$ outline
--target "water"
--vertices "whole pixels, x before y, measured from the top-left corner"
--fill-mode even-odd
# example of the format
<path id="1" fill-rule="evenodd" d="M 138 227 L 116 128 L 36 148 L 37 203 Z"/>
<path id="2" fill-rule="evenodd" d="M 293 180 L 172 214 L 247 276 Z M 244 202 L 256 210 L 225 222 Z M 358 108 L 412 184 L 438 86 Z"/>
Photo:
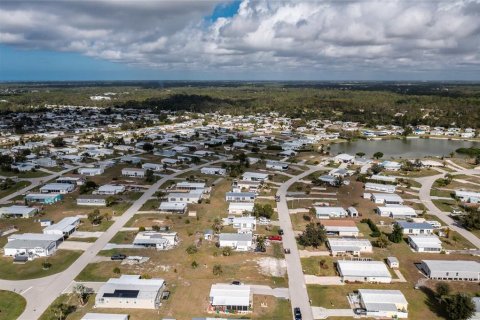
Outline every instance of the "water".
<path id="1" fill-rule="evenodd" d="M 353 155 L 359 152 L 364 152 L 367 157 L 372 157 L 375 152 L 382 152 L 385 158 L 422 158 L 428 156 L 447 156 L 452 152 L 459 148 L 466 148 L 473 147 L 480 148 L 480 143 L 460 140 L 436 139 L 397 139 L 393 140 L 357 140 L 352 142 L 338 143 L 330 145 L 330 154 L 335 155 L 342 153 L 347 153 Z"/>

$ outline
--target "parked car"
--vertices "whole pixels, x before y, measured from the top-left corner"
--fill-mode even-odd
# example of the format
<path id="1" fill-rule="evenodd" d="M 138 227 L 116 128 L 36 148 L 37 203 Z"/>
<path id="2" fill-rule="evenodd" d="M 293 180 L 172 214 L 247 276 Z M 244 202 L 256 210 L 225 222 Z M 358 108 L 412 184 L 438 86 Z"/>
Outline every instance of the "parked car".
<path id="1" fill-rule="evenodd" d="M 291 251 L 289 250 L 291 249 L 285 248 L 284 251 L 285 254 L 290 254 Z"/>
<path id="2" fill-rule="evenodd" d="M 284 235 L 284 233 L 283 229 L 279 229 L 278 231 L 278 235 L 282 235 L 280 236 Z"/>
<path id="3" fill-rule="evenodd" d="M 295 320 L 302 320 L 302 316 L 300 308 L 296 307 L 295 306 L 294 311 Z"/>
<path id="4" fill-rule="evenodd" d="M 275 200 L 276 202 L 280 202 L 280 196 L 275 196 Z"/>
<path id="5" fill-rule="evenodd" d="M 268 240 L 273 241 L 282 241 L 282 236 L 278 235 L 272 235 L 268 237 Z"/>
<path id="6" fill-rule="evenodd" d="M 259 220 L 258 224 L 261 225 L 269 225 L 271 223 L 270 219 L 268 219 L 264 217 L 260 217 Z"/>
<path id="7" fill-rule="evenodd" d="M 242 285 L 242 282 L 238 281 L 239 280 L 235 280 L 230 283 L 233 285 Z"/>
<path id="8" fill-rule="evenodd" d="M 356 308 L 353 310 L 356 315 L 365 315 L 367 314 L 367 310 L 363 308 Z"/>
<path id="9" fill-rule="evenodd" d="M 115 254 L 111 256 L 111 260 L 122 260 L 126 259 L 126 255 L 122 254 Z"/>

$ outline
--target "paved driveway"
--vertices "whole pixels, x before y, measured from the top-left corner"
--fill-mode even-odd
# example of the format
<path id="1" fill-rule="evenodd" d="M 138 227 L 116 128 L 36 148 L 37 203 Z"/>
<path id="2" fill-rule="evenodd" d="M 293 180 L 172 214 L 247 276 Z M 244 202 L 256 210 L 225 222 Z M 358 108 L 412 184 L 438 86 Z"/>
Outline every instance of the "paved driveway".
<path id="1" fill-rule="evenodd" d="M 253 294 L 262 295 L 266 295 L 273 296 L 277 298 L 289 299 L 290 298 L 289 293 L 289 289 L 287 288 L 272 288 L 268 286 L 262 285 L 251 285 L 251 289 Z"/>
<path id="2" fill-rule="evenodd" d="M 328 309 L 321 307 L 311 307 L 314 319 L 325 319 L 329 317 L 354 317 L 355 315 L 352 309 Z"/>

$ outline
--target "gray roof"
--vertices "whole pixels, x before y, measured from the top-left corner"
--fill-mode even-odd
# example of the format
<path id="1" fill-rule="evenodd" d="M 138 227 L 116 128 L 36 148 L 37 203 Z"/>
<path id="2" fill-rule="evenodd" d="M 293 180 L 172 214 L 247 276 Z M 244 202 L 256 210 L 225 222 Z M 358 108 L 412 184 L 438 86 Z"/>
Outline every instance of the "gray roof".
<path id="1" fill-rule="evenodd" d="M 364 261 L 342 260 L 338 260 L 337 264 L 339 271 L 342 276 L 370 277 L 380 277 L 391 278 L 391 275 L 386 266 L 382 261 Z"/>
<path id="2" fill-rule="evenodd" d="M 422 260 L 423 263 L 426 264 L 431 271 L 440 272 L 444 271 L 445 272 L 476 272 L 480 273 L 480 262 L 476 261 L 462 260 Z"/>
<path id="3" fill-rule="evenodd" d="M 401 228 L 406 229 L 429 229 L 433 230 L 434 229 L 432 225 L 428 223 L 424 222 L 420 223 L 403 221 L 398 221 L 396 222 Z"/>
<path id="4" fill-rule="evenodd" d="M 219 236 L 219 240 L 222 241 L 252 241 L 252 235 L 247 233 L 248 234 L 236 233 L 221 233 Z"/>

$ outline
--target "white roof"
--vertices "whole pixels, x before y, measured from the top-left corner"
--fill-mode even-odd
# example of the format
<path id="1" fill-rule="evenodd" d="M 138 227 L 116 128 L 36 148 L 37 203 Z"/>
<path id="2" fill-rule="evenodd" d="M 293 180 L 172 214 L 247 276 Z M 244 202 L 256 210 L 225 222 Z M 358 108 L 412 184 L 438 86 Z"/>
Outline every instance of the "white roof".
<path id="1" fill-rule="evenodd" d="M 252 241 L 252 235 L 248 233 L 221 233 L 219 236 L 219 241 L 243 241 L 248 242 Z"/>
<path id="2" fill-rule="evenodd" d="M 372 193 L 372 196 L 376 199 L 382 199 L 388 201 L 403 202 L 403 200 L 400 196 L 396 194 L 382 193 Z"/>
<path id="3" fill-rule="evenodd" d="M 101 192 L 111 192 L 125 190 L 125 186 L 119 185 L 106 184 L 99 187 L 98 191 Z"/>
<path id="4" fill-rule="evenodd" d="M 254 206 L 254 203 L 248 202 L 230 202 L 229 205 L 229 210 L 236 210 L 241 209 L 249 211 L 253 210 Z"/>
<path id="5" fill-rule="evenodd" d="M 408 206 L 402 205 L 398 205 L 398 206 L 378 207 L 377 208 L 378 211 L 383 212 L 387 212 L 393 216 L 398 215 L 416 215 L 416 213 L 414 209 Z"/>
<path id="6" fill-rule="evenodd" d="M 112 294 L 117 290 L 138 290 L 138 294 L 136 297 L 136 299 L 150 300 L 155 299 L 161 289 L 164 286 L 165 280 L 156 278 L 152 279 L 140 279 L 140 275 L 123 275 L 119 278 L 112 278 L 107 281 L 99 290 L 97 294 L 97 298 L 100 298 L 104 296 L 104 294 L 108 293 Z M 109 297 L 109 299 L 116 298 L 114 297 Z"/>
<path id="7" fill-rule="evenodd" d="M 437 236 L 433 235 L 426 236 L 424 235 L 409 235 L 408 237 L 411 242 L 415 243 L 415 245 L 419 247 L 440 248 L 442 247 L 442 243 L 440 239 Z"/>
<path id="8" fill-rule="evenodd" d="M 382 261 L 364 261 L 342 260 L 337 261 L 338 270 L 342 276 L 368 277 L 378 277 L 391 278 L 391 275 L 386 266 Z"/>
<path id="9" fill-rule="evenodd" d="M 35 241 L 40 240 L 57 241 L 64 237 L 63 236 L 63 235 L 50 234 L 36 233 L 26 233 L 22 234 L 13 234 L 8 237 L 8 241 L 17 240 L 28 240 Z"/>
<path id="10" fill-rule="evenodd" d="M 401 291 L 397 290 L 388 290 L 366 289 L 359 289 L 358 291 L 361 298 L 364 303 L 367 310 L 372 311 L 398 311 L 397 306 L 409 305 Z"/>
<path id="11" fill-rule="evenodd" d="M 480 262 L 476 261 L 460 260 L 422 260 L 423 263 L 427 265 L 430 270 L 434 272 L 443 272 L 441 271 L 448 272 L 476 272 L 480 273 Z"/>
<path id="12" fill-rule="evenodd" d="M 56 230 L 64 232 L 68 232 L 70 231 L 79 223 L 80 219 L 77 217 L 66 217 L 62 219 L 62 220 L 55 224 L 50 225 L 43 229 L 44 233 L 46 231 L 51 231 Z"/>
<path id="13" fill-rule="evenodd" d="M 213 284 L 210 291 L 210 301 L 213 306 L 222 306 L 226 305 L 231 306 L 250 306 L 251 289 L 249 285 L 241 285 L 219 284 Z"/>
<path id="14" fill-rule="evenodd" d="M 68 183 L 49 183 L 40 188 L 40 190 L 67 190 L 72 188 L 72 184 Z"/>
<path id="15" fill-rule="evenodd" d="M 369 179 L 381 181 L 394 182 L 396 181 L 396 177 L 389 176 L 377 175 L 372 175 Z"/>
<path id="16" fill-rule="evenodd" d="M 183 210 L 187 207 L 187 203 L 185 202 L 161 202 L 160 205 L 159 209 L 162 210 Z"/>
<path id="17" fill-rule="evenodd" d="M 29 206 L 11 205 L 13 206 L 5 207 L 0 207 L 0 215 L 3 214 L 20 214 L 25 215 L 37 210 L 36 208 L 28 207 Z"/>
<path id="18" fill-rule="evenodd" d="M 128 314 L 116 314 L 96 313 L 87 313 L 80 319 L 83 320 L 128 320 L 129 316 Z"/>
<path id="19" fill-rule="evenodd" d="M 181 181 L 183 182 L 178 182 L 176 185 L 177 189 L 179 187 L 183 187 L 192 188 L 201 189 L 205 188 L 205 183 L 193 182 Z"/>
<path id="20" fill-rule="evenodd" d="M 327 207 L 314 206 L 314 208 L 316 212 L 316 214 L 323 214 L 338 213 L 346 215 L 347 213 L 345 209 L 341 207 L 331 207 L 325 206 Z"/>

